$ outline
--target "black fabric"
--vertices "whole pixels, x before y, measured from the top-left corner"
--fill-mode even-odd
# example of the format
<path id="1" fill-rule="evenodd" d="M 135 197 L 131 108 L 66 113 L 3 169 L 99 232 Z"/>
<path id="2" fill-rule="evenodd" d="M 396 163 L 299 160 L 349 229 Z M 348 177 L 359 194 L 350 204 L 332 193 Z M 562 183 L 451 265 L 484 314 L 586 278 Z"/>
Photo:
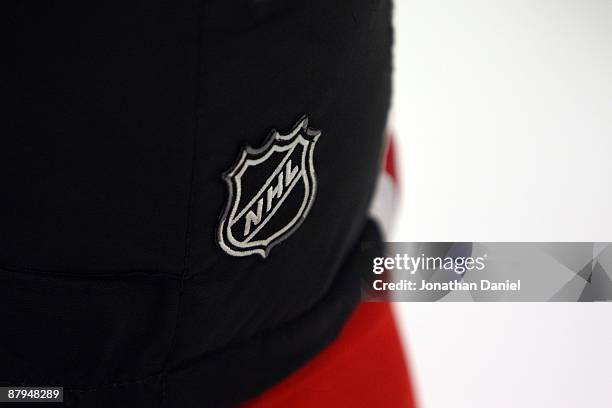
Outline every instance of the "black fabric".
<path id="1" fill-rule="evenodd" d="M 132 2 L 15 4 L 8 13 L 11 32 L 10 76 L 4 94 L 9 106 L 7 130 L 0 141 L 0 384 L 67 386 L 67 406 L 219 406 L 250 398 L 289 374 L 333 339 L 359 298 L 356 260 L 364 256 L 359 242 L 379 239 L 365 226 L 367 209 L 378 173 L 383 131 L 390 97 L 391 51 L 390 3 L 386 0 L 316 1 L 295 0 Z M 318 185 L 317 196 L 305 221 L 290 238 L 273 248 L 269 256 L 231 257 L 218 247 L 215 230 L 228 193 L 220 175 L 233 164 L 243 145 L 260 146 L 272 128 L 287 132 L 304 113 L 322 134 L 313 153 Z"/>
<path id="2" fill-rule="evenodd" d="M 2 281 L 0 287 L 0 298 L 13 306 L 11 312 L 2 316 L 1 324 L 11 328 L 10 335 L 3 335 L 3 363 L 0 367 L 0 386 L 52 385 L 64 387 L 64 407 L 217 407 L 232 406 L 255 396 L 267 388 L 277 383 L 312 357 L 334 339 L 358 301 L 360 288 L 356 272 L 369 268 L 373 257 L 382 256 L 381 237 L 375 222 L 367 221 L 345 264 L 340 268 L 329 290 L 315 306 L 296 318 L 272 329 L 262 330 L 248 339 L 232 342 L 169 369 L 160 369 L 171 330 L 158 330 L 170 327 L 167 317 L 176 313 L 176 284 L 162 294 L 155 279 L 129 278 L 108 280 L 103 278 L 75 279 L 71 277 L 18 274 Z M 105 303 L 104 293 L 112 295 L 113 304 Z M 133 371 L 150 373 L 140 378 Z M 23 321 L 36 322 L 27 326 Z M 37 407 L 46 405 L 36 402 Z"/>

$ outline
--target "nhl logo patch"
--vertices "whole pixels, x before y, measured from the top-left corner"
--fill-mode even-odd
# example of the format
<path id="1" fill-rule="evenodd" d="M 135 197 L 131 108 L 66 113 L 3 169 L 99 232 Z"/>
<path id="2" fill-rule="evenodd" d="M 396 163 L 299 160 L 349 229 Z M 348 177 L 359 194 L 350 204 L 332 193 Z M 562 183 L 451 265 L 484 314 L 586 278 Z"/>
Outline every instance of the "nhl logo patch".
<path id="1" fill-rule="evenodd" d="M 245 256 L 258 254 L 265 258 L 273 247 L 288 238 L 301 224 L 307 215 L 315 199 L 317 186 L 313 155 L 316 143 L 322 132 L 308 126 L 308 118 L 304 115 L 291 131 L 283 135 L 273 129 L 261 148 L 254 148 L 247 146 L 241 151 L 235 164 L 222 176 L 228 187 L 228 199 L 218 227 L 217 236 L 220 247 L 228 254 L 234 256 Z"/>

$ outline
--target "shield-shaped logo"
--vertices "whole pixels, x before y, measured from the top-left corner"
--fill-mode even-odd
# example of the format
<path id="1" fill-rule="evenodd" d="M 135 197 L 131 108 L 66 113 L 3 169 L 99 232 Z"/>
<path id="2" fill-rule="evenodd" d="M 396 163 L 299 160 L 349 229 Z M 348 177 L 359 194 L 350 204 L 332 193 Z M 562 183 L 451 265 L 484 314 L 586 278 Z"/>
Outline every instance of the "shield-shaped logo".
<path id="1" fill-rule="evenodd" d="M 256 148 L 246 146 L 241 152 L 236 163 L 222 176 L 228 187 L 228 199 L 218 229 L 218 243 L 223 250 L 233 256 L 244 256 L 258 254 L 265 258 L 273 247 L 289 237 L 301 224 L 307 215 L 312 205 L 316 194 L 317 184 L 313 158 L 314 149 L 321 132 L 308 126 L 308 119 L 305 115 L 288 134 L 283 135 L 273 129 L 262 147 Z"/>

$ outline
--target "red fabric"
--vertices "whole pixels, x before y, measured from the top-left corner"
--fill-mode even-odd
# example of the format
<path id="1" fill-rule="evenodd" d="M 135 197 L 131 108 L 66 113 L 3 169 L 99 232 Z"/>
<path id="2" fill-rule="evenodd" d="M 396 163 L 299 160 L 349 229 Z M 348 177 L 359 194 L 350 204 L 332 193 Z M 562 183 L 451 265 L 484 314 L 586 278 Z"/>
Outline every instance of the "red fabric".
<path id="1" fill-rule="evenodd" d="M 384 169 L 387 174 L 389 174 L 394 181 L 397 186 L 398 182 L 398 175 L 396 165 L 395 142 L 395 136 L 391 131 L 387 136 L 388 143 L 387 148 L 385 155 L 384 165 Z"/>
<path id="2" fill-rule="evenodd" d="M 279 384 L 252 401 L 242 406 L 250 408 L 271 408 L 290 407 L 295 408 L 324 407 L 416 407 L 402 348 L 390 306 L 386 303 L 362 303 L 351 318 L 337 340 L 306 365 Z"/>

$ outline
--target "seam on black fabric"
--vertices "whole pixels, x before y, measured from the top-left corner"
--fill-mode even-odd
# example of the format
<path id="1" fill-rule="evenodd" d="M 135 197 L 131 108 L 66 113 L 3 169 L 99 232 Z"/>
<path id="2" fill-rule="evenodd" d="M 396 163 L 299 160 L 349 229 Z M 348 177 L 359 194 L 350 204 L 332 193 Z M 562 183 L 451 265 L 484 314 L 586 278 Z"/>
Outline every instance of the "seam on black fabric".
<path id="1" fill-rule="evenodd" d="M 85 387 L 77 387 L 61 385 L 58 385 L 71 392 L 80 393 L 95 392 L 103 389 L 124 387 L 125 386 L 136 385 L 148 382 L 156 378 L 160 379 L 164 373 L 157 373 L 143 378 L 132 380 L 123 381 L 123 382 L 108 383 L 95 386 Z M 25 380 L 12 381 L 0 380 L 0 386 L 29 386 L 30 382 Z"/>
<path id="2" fill-rule="evenodd" d="M 42 277 L 48 277 L 52 278 L 56 277 L 83 278 L 114 279 L 118 279 L 140 275 L 147 276 L 158 276 L 170 279 L 177 280 L 182 279 L 182 275 L 174 272 L 155 270 L 149 270 L 127 269 L 122 271 L 96 272 L 76 272 L 42 269 L 33 267 L 19 266 L 4 264 L 0 264 L 0 271 L 2 272 L 29 275 L 36 275 Z"/>
<path id="3" fill-rule="evenodd" d="M 83 393 L 100 391 L 105 389 L 123 387 L 145 383 L 156 378 L 161 379 L 162 391 L 162 397 L 168 373 L 169 374 L 179 374 L 192 368 L 198 365 L 199 361 L 209 356 L 219 352 L 238 348 L 261 337 L 265 337 L 272 333 L 281 333 L 289 326 L 310 313 L 316 305 L 315 305 L 294 318 L 279 326 L 263 330 L 258 332 L 252 336 L 235 343 L 229 343 L 223 347 L 200 355 L 191 359 L 192 363 L 179 366 L 171 370 L 164 366 L 162 372 L 138 379 L 120 382 L 110 383 L 87 387 L 78 387 L 62 385 L 63 388 L 71 392 Z M 17 385 L 27 386 L 30 382 L 22 380 L 9 382 L 5 380 L 0 380 L 0 386 L 12 386 Z M 324 296 L 317 304 L 324 298 Z M 162 398 L 162 404 L 164 399 Z"/>
<path id="4" fill-rule="evenodd" d="M 162 368 L 160 376 L 161 381 L 160 398 L 160 407 L 163 407 L 166 396 L 166 384 L 167 368 L 173 351 L 175 347 L 182 301 L 186 277 L 189 273 L 189 266 L 191 243 L 191 223 L 193 208 L 194 183 L 196 171 L 197 155 L 197 141 L 200 125 L 200 121 L 198 115 L 198 108 L 201 98 L 201 76 L 203 37 L 203 26 L 202 22 L 203 14 L 202 0 L 196 0 L 195 4 L 196 8 L 195 12 L 196 24 L 195 30 L 196 34 L 195 47 L 196 45 L 195 72 L 195 91 L 193 113 L 194 125 L 192 147 L 191 170 L 189 185 L 187 217 L 185 235 L 185 246 L 182 273 L 180 279 L 176 309 L 174 327 L 170 338 L 170 342 Z"/>

